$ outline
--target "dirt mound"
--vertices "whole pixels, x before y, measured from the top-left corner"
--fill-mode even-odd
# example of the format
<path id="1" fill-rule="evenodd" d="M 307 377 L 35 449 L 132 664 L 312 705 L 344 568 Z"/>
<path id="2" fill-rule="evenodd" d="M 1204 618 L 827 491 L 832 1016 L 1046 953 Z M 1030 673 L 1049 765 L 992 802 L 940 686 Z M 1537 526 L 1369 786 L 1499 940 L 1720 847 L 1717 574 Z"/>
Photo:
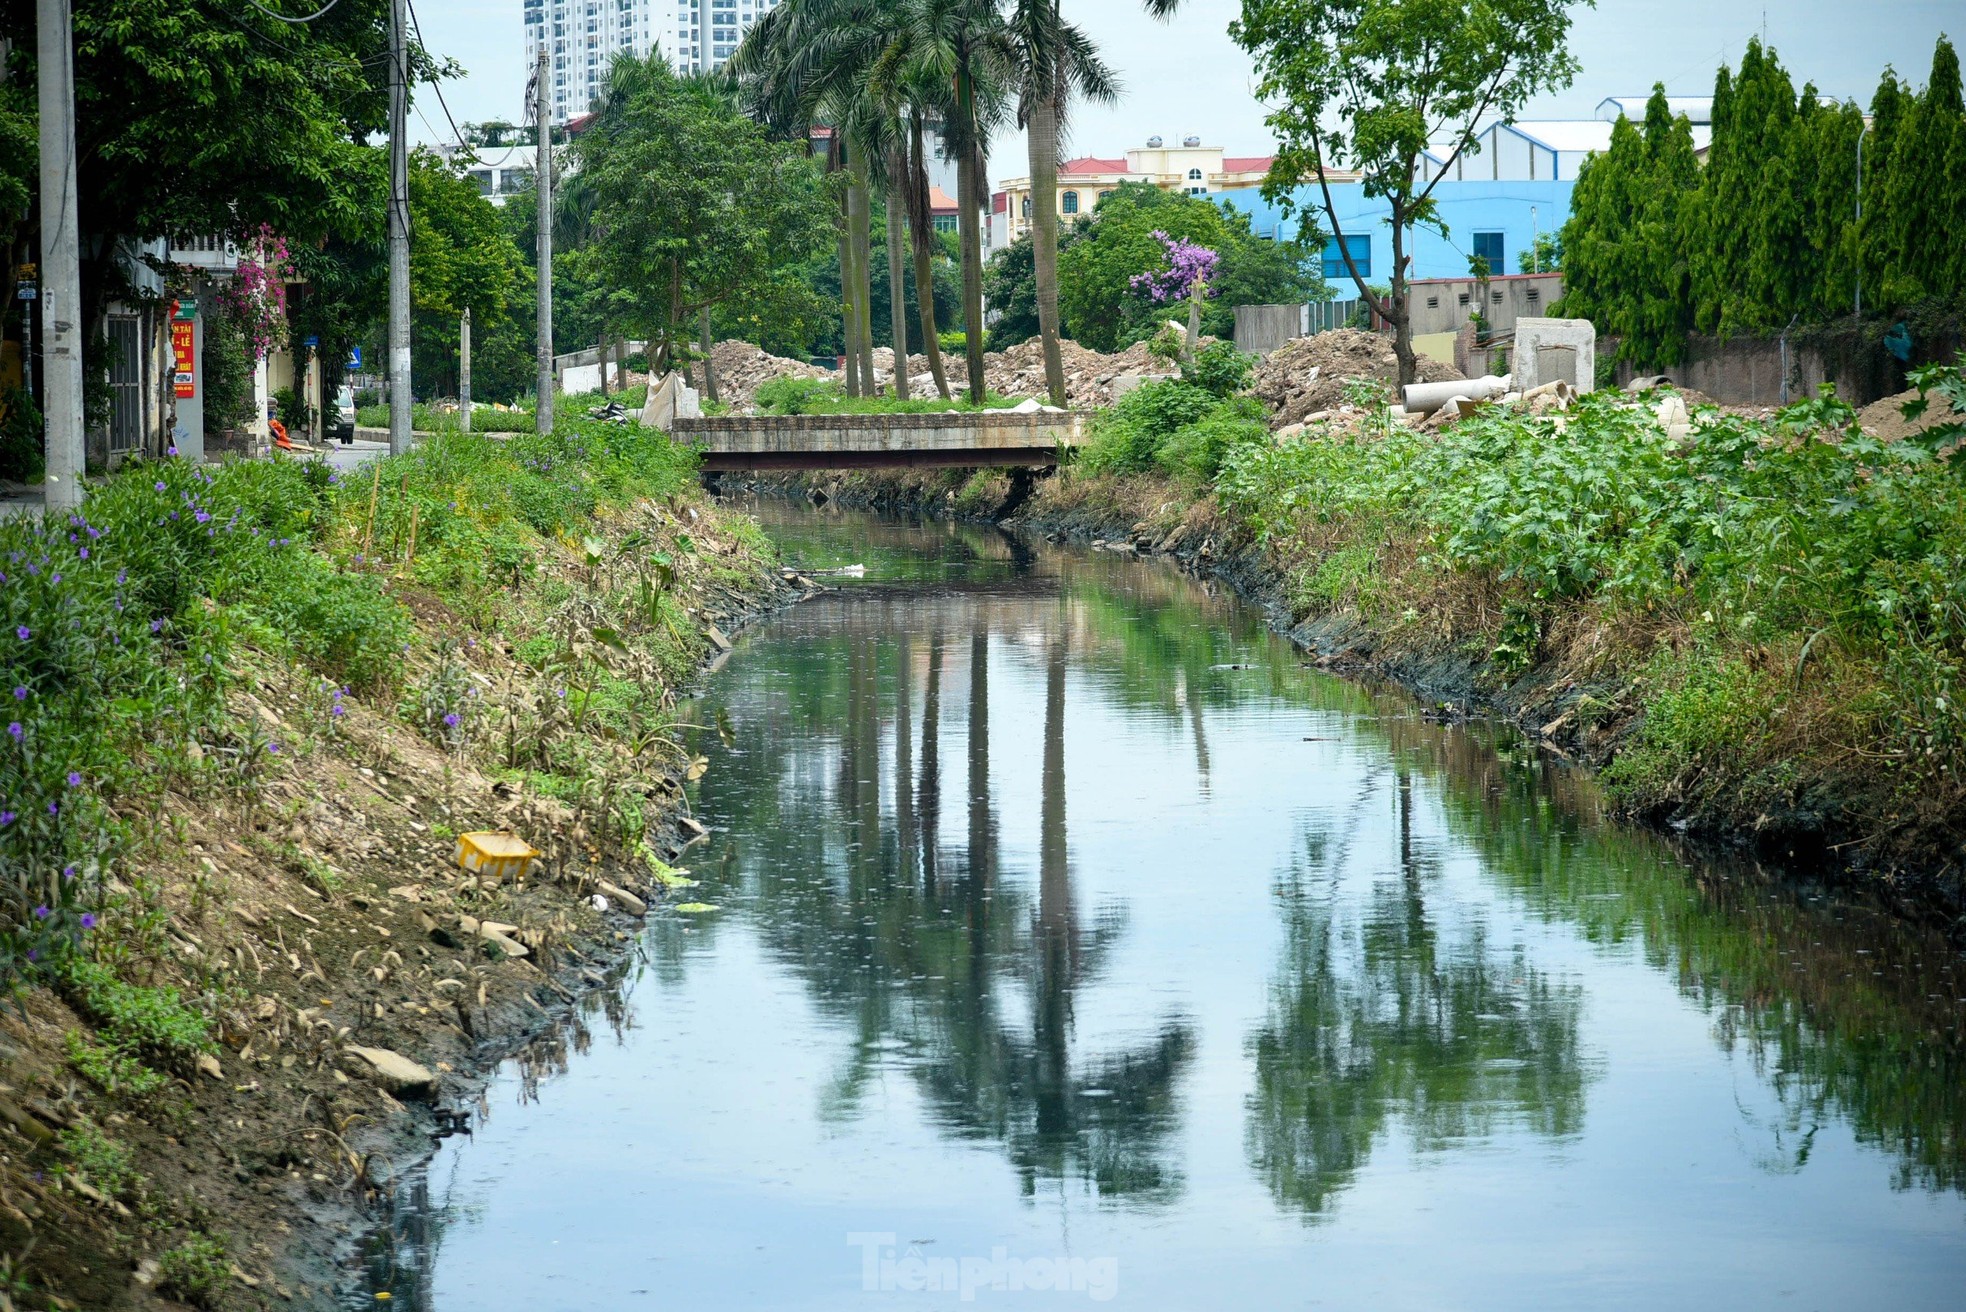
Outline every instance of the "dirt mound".
<path id="1" fill-rule="evenodd" d="M 1347 405 L 1345 383 L 1355 379 L 1377 382 L 1389 391 L 1399 376 L 1391 338 L 1355 329 L 1338 329 L 1288 342 L 1258 364 L 1252 390 L 1273 410 L 1273 422 L 1279 426 L 1302 422 L 1307 415 Z M 1425 382 L 1457 380 L 1465 376 L 1454 368 L 1423 356 L 1418 361 L 1419 380 Z"/>
<path id="2" fill-rule="evenodd" d="M 1068 405 L 1079 410 L 1110 405 L 1114 378 L 1127 373 L 1150 374 L 1171 372 L 1167 366 L 1153 359 L 1142 342 L 1114 354 L 1099 353 L 1067 339 L 1061 342 Z M 986 383 L 990 391 L 1011 398 L 1048 398 L 1043 349 L 1037 338 L 986 356 Z"/>
<path id="3" fill-rule="evenodd" d="M 715 344 L 711 353 L 721 400 L 738 409 L 752 404 L 757 390 L 764 383 L 778 377 L 821 379 L 832 377 L 831 372 L 802 361 L 772 355 L 754 344 L 737 340 L 725 340 Z"/>
<path id="4" fill-rule="evenodd" d="M 1878 400 L 1858 412 L 1857 421 L 1864 430 L 1883 440 L 1890 441 L 1902 440 L 1940 424 L 1961 418 L 1952 412 L 1944 398 L 1934 395 L 1925 413 L 1915 420 L 1906 419 L 1902 412 L 1904 405 L 1919 398 L 1916 389 L 1907 391 Z"/>

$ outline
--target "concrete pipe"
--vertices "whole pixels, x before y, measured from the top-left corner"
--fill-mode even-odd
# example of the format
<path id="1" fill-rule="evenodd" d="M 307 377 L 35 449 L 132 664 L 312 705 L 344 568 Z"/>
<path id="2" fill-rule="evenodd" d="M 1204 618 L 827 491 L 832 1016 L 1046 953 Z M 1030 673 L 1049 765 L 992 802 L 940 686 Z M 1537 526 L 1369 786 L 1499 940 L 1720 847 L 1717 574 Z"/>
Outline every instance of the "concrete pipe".
<path id="1" fill-rule="evenodd" d="M 1418 383 L 1406 386 L 1403 394 L 1404 408 L 1411 414 L 1429 415 L 1454 399 L 1484 400 L 1500 396 L 1510 389 L 1510 377 L 1489 375 L 1482 378 L 1432 383 Z"/>

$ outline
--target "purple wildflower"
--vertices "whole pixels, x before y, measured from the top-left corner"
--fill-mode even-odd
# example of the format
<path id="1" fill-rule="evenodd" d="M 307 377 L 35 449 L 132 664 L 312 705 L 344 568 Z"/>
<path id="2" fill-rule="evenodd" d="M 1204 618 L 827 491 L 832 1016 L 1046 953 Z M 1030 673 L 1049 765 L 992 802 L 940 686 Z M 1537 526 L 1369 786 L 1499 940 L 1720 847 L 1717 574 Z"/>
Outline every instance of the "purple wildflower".
<path id="1" fill-rule="evenodd" d="M 90 559 L 90 549 L 85 546 L 79 548 L 79 558 L 85 560 Z"/>
<path id="2" fill-rule="evenodd" d="M 16 631 L 17 637 L 20 641 L 28 641 L 31 637 L 31 631 L 27 626 L 23 625 L 18 627 Z"/>
<path id="3" fill-rule="evenodd" d="M 24 729 L 20 722 L 14 721 L 8 725 L 8 734 L 17 742 L 21 741 L 24 735 Z"/>
<path id="4" fill-rule="evenodd" d="M 70 771 L 66 777 L 68 786 L 73 787 L 79 787 L 82 783 L 82 777 L 78 772 Z"/>
<path id="5" fill-rule="evenodd" d="M 52 801 L 48 803 L 47 811 L 51 816 L 55 816 L 59 814 L 59 804 Z"/>
<path id="6" fill-rule="evenodd" d="M 40 920 L 45 920 L 49 918 L 52 913 L 50 908 L 45 905 L 40 905 L 35 908 L 33 913 L 36 918 Z"/>
<path id="7" fill-rule="evenodd" d="M 28 689 L 24 686 L 17 686 L 14 690 L 14 696 L 17 701 L 25 701 L 29 695 Z"/>
<path id="8" fill-rule="evenodd" d="M 16 817 L 16 812 L 5 810 L 0 810 L 0 827 L 11 824 Z"/>
<path id="9" fill-rule="evenodd" d="M 155 491 L 162 492 L 166 490 L 166 484 L 160 480 L 154 483 Z"/>
<path id="10" fill-rule="evenodd" d="M 163 627 L 164 621 L 161 618 L 151 621 L 150 628 L 153 634 L 159 633 Z"/>
<path id="11" fill-rule="evenodd" d="M 95 928 L 99 922 L 94 913 L 84 913 L 80 918 L 81 927 L 85 930 L 91 930 Z"/>
<path id="12" fill-rule="evenodd" d="M 460 722 L 460 718 L 457 713 L 453 712 L 444 716 L 444 723 L 450 727 L 456 727 Z"/>

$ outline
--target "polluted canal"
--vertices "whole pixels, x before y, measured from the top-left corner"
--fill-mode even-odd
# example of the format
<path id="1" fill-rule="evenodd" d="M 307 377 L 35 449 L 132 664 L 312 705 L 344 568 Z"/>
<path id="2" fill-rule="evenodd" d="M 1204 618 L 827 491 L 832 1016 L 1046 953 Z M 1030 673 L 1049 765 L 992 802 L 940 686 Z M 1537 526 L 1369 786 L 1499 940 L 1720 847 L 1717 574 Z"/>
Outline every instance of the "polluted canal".
<path id="1" fill-rule="evenodd" d="M 1955 1308 L 1966 1281 L 1966 973 L 1940 940 L 1823 894 L 1607 822 L 1589 780 L 1496 729 L 1432 724 L 1411 700 L 1311 669 L 1250 610 L 1161 564 L 1018 542 L 995 531 L 762 506 L 758 511 L 790 561 L 867 570 L 751 631 L 688 712 L 709 767 L 691 797 L 711 835 L 680 859 L 697 882 L 653 913 L 621 984 L 492 1082 L 472 1136 L 455 1138 L 403 1189 L 351 1305 L 417 1309 L 832 1309 L 1105 1304 L 1129 1308 Z"/>

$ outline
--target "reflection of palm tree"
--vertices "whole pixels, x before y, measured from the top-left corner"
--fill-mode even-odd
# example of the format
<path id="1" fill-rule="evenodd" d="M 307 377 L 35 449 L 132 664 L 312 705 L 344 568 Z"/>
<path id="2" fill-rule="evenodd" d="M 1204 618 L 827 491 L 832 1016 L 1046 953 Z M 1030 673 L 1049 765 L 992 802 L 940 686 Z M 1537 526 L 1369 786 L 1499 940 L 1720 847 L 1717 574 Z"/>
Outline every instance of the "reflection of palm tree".
<path id="1" fill-rule="evenodd" d="M 940 781 L 939 729 L 941 708 L 940 697 L 944 639 L 938 628 L 930 635 L 923 713 L 921 776 L 916 794 L 916 808 L 922 823 L 921 848 L 923 881 L 932 884 L 938 876 L 937 848 L 939 843 Z"/>

